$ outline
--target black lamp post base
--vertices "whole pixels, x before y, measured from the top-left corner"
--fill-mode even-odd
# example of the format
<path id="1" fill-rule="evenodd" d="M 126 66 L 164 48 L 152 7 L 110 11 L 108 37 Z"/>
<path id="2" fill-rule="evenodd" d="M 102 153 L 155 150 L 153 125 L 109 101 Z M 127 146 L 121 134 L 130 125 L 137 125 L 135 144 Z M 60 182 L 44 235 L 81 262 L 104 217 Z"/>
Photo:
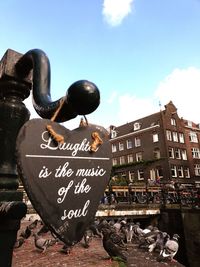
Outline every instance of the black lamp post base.
<path id="1" fill-rule="evenodd" d="M 20 201 L 12 201 L 8 202 L 1 202 L 0 205 L 0 252 L 1 250 L 0 257 L 0 266 L 3 267 L 11 267 L 12 263 L 12 259 L 13 249 L 16 239 L 17 235 L 17 231 L 18 231 L 20 227 L 20 223 L 21 219 L 25 216 L 27 211 L 27 207 L 26 204 Z"/>

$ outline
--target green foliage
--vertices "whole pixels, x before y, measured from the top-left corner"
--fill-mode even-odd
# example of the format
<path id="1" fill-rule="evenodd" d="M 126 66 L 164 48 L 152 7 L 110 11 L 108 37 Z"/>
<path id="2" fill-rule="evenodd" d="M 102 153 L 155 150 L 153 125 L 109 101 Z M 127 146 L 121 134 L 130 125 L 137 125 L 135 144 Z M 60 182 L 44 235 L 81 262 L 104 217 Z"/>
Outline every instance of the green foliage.
<path id="1" fill-rule="evenodd" d="M 147 166 L 151 164 L 160 160 L 162 159 L 160 157 L 159 159 L 143 160 L 129 163 L 118 165 L 116 165 L 112 166 L 112 172 L 114 173 L 116 169 L 123 168 L 123 167 L 138 166 L 136 165 L 141 166 Z"/>
<path id="2" fill-rule="evenodd" d="M 121 267 L 127 267 L 126 263 L 119 257 L 113 257 L 113 259 L 112 257 L 113 261 L 117 262 L 119 264 L 116 266 Z"/>
<path id="3" fill-rule="evenodd" d="M 117 176 L 119 177 L 114 177 L 110 179 L 109 185 L 114 186 L 116 185 L 121 186 L 127 186 L 128 185 L 127 182 L 126 178 L 122 176 Z"/>

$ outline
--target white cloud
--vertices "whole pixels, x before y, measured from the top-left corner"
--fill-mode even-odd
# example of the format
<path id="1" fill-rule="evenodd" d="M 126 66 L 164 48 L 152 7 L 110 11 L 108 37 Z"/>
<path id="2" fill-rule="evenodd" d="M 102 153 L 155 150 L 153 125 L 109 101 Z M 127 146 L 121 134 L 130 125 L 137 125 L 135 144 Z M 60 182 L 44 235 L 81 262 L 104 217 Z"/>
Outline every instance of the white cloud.
<path id="1" fill-rule="evenodd" d="M 119 97 L 119 110 L 118 115 L 119 121 L 123 121 L 123 123 L 130 122 L 149 115 L 155 112 L 156 112 L 156 109 L 153 103 L 153 101 L 152 99 L 144 98 L 139 98 L 135 96 L 132 96 L 128 94 L 126 94 Z M 158 111 L 159 110 L 157 105 L 157 111 Z"/>
<path id="2" fill-rule="evenodd" d="M 199 104 L 200 90 L 200 70 L 194 67 L 190 67 L 186 69 L 176 69 L 170 74 L 162 81 L 160 83 L 157 88 L 155 92 L 155 96 L 160 100 L 162 105 L 167 104 L 171 99 L 178 110 L 178 115 L 186 119 L 191 120 L 197 123 L 200 123 L 200 108 Z"/>
<path id="3" fill-rule="evenodd" d="M 126 94 L 118 96 L 115 100 L 115 105 L 117 105 L 117 111 L 111 119 L 113 120 L 109 123 L 117 126 L 139 119 L 157 112 L 160 110 L 159 101 L 161 104 L 163 109 L 166 104 L 172 101 L 177 108 L 178 113 L 179 117 L 183 117 L 185 119 L 191 120 L 196 123 L 200 123 L 200 107 L 199 103 L 200 91 L 200 69 L 190 67 L 186 69 L 176 69 L 158 84 L 158 86 L 155 90 L 151 98 L 140 98 L 135 95 Z M 112 110 L 111 106 L 109 110 Z"/>
<path id="4" fill-rule="evenodd" d="M 113 26 L 117 26 L 121 24 L 125 17 L 131 13 L 132 11 L 132 3 L 135 1 L 133 0 L 104 0 L 103 5 L 103 10 L 102 12 L 105 20 L 109 25 Z"/>
<path id="5" fill-rule="evenodd" d="M 114 102 L 116 99 L 118 94 L 117 91 L 113 91 L 107 100 L 107 103 L 110 104 L 114 103 Z"/>
<path id="6" fill-rule="evenodd" d="M 29 111 L 31 115 L 30 118 L 31 119 L 35 118 L 39 118 L 39 116 L 36 112 L 33 106 L 32 101 L 32 95 L 31 95 L 26 99 L 25 99 L 24 103 Z"/>

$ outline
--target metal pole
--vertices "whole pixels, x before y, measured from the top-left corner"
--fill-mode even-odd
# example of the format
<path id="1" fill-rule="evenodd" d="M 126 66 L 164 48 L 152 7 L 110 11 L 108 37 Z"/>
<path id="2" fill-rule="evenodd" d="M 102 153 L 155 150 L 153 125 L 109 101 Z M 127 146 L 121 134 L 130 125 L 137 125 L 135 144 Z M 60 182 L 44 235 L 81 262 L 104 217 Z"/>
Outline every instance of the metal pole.
<path id="1" fill-rule="evenodd" d="M 0 151 L 1 149 L 0 158 L 0 267 L 10 267 L 12 264 L 13 247 L 15 243 L 18 229 L 20 228 L 20 220 L 26 215 L 27 209 L 26 205 L 22 202 L 23 198 L 23 193 L 17 190 L 19 185 L 18 178 L 15 155 L 15 146 L 18 133 L 21 127 L 29 118 L 29 112 L 22 101 L 29 96 L 31 85 L 29 78 L 19 80 L 15 72 L 14 65 L 22 55 L 14 51 L 9 49 L 5 54 L 0 62 Z"/>

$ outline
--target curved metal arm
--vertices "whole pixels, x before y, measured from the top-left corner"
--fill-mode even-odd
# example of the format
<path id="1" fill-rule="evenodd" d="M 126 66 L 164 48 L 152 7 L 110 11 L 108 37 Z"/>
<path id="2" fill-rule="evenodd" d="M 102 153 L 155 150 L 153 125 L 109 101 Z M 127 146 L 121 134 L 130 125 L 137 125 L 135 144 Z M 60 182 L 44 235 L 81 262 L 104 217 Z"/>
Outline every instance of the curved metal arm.
<path id="1" fill-rule="evenodd" d="M 16 70 L 18 75 L 22 77 L 26 77 L 30 72 L 33 68 L 33 105 L 36 111 L 42 118 L 46 118 L 50 119 L 58 108 L 60 104 L 60 99 L 53 102 L 51 98 L 50 89 L 50 64 L 48 58 L 42 50 L 34 49 L 29 51 L 24 55 L 19 60 L 16 65 Z M 69 88 L 66 94 L 65 102 L 55 121 L 62 122 L 69 120 L 76 117 L 78 115 L 85 115 L 90 113 L 94 111 L 98 106 L 100 102 L 100 94 L 98 89 L 95 84 L 85 80 L 81 80 L 72 84 Z"/>

